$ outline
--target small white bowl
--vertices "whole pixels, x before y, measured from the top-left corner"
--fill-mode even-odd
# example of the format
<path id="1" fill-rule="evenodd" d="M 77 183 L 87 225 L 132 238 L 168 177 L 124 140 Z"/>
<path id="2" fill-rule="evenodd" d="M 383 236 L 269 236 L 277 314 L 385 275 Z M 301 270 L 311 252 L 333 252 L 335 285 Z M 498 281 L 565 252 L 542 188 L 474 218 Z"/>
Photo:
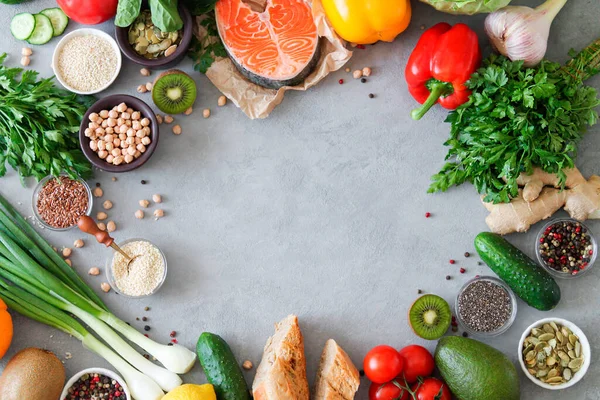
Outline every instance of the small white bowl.
<path id="1" fill-rule="evenodd" d="M 67 383 L 64 388 L 59 400 L 64 400 L 68 393 L 69 388 L 79 380 L 83 375 L 88 374 L 94 374 L 94 373 L 106 376 L 117 381 L 121 386 L 126 396 L 126 400 L 131 400 L 132 398 L 129 390 L 124 380 L 119 376 L 115 373 L 109 370 L 102 368 L 89 368 L 79 372 L 72 377 Z"/>
<path id="2" fill-rule="evenodd" d="M 523 334 L 519 342 L 519 346 L 517 350 L 517 356 L 522 369 L 527 378 L 540 387 L 550 390 L 560 390 L 568 388 L 574 385 L 584 377 L 589 367 L 591 359 L 591 350 L 589 342 L 586 336 L 581 329 L 571 322 L 567 320 L 559 318 L 546 318 L 537 321 L 528 327 Z M 569 329 L 578 337 L 582 347 L 582 353 L 584 357 L 584 363 L 580 370 L 574 374 L 571 380 L 563 384 L 554 386 L 540 381 L 529 373 L 523 359 L 522 351 L 524 342 L 527 337 L 533 328 L 539 327 L 552 321 Z"/>
<path id="3" fill-rule="evenodd" d="M 98 93 L 108 88 L 116 79 L 120 72 L 122 63 L 122 55 L 117 43 L 110 35 L 100 30 L 91 28 L 82 28 L 73 31 L 64 36 L 57 45 L 54 51 L 52 59 L 52 68 L 57 79 L 65 88 L 74 93 L 85 95 Z M 94 35 L 102 38 L 108 41 L 115 53 L 117 59 L 117 63 L 114 75 L 105 85 L 95 90 L 86 92 L 77 90 L 68 85 L 61 77 L 58 67 L 58 57 L 64 46 L 69 40 L 76 36 L 87 36 L 89 35 Z"/>

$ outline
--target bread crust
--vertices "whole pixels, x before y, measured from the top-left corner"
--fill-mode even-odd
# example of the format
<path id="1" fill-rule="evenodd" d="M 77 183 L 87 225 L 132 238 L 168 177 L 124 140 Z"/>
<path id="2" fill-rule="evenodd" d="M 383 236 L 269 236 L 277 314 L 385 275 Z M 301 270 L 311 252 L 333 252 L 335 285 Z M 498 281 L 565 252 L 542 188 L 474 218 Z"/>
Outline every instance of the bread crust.
<path id="1" fill-rule="evenodd" d="M 313 400 L 353 400 L 360 384 L 360 377 L 359 372 L 347 354 L 333 339 L 329 339 L 326 344 L 322 353 L 319 367 L 316 379 Z"/>

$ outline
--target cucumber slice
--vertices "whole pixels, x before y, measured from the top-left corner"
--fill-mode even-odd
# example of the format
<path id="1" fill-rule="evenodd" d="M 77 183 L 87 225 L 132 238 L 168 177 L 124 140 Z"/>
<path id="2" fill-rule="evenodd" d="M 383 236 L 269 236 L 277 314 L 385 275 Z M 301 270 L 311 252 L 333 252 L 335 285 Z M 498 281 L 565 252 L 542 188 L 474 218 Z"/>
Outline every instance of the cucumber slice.
<path id="1" fill-rule="evenodd" d="M 61 9 L 57 7 L 58 8 L 50 8 L 42 10 L 40 13 L 48 17 L 51 21 L 53 29 L 53 36 L 55 37 L 61 35 L 64 31 L 69 23 L 69 19 L 65 13 Z"/>
<path id="2" fill-rule="evenodd" d="M 32 34 L 36 26 L 36 21 L 34 15 L 27 13 L 19 13 L 14 16 L 11 21 L 10 25 L 10 29 L 11 33 L 16 39 L 21 40 L 25 40 L 29 38 Z"/>
<path id="3" fill-rule="evenodd" d="M 48 17 L 42 14 L 35 14 L 34 16 L 36 24 L 35 28 L 31 36 L 26 40 L 31 44 L 36 45 L 40 45 L 44 44 L 48 42 L 52 39 L 53 35 L 53 29 L 51 21 Z"/>

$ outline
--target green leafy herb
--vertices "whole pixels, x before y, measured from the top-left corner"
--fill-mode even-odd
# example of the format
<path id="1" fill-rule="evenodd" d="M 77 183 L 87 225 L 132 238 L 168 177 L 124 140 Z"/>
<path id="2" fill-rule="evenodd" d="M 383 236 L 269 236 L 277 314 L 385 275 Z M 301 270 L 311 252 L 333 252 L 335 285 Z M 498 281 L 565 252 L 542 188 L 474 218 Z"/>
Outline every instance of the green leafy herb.
<path id="1" fill-rule="evenodd" d="M 186 6 L 192 15 L 197 16 L 207 13 L 213 10 L 216 4 L 216 0 L 182 0 L 184 5 Z"/>
<path id="2" fill-rule="evenodd" d="M 141 11 L 142 0 L 119 0 L 117 8 L 117 13 L 115 19 L 115 25 L 121 27 L 127 27 L 131 25 L 135 20 Z"/>
<path id="3" fill-rule="evenodd" d="M 573 167 L 578 145 L 587 127 L 597 123 L 598 115 L 595 109 L 600 103 L 595 88 L 583 85 L 581 77 L 589 77 L 590 70 L 586 67 L 594 60 L 578 56 L 564 68 L 556 63 L 545 61 L 535 68 L 525 68 L 522 62 L 512 62 L 505 57 L 492 55 L 484 63 L 483 67 L 473 74 L 467 85 L 473 92 L 469 101 L 450 113 L 446 121 L 452 124 L 450 139 L 444 144 L 450 148 L 446 157 L 448 161 L 437 175 L 433 175 L 429 192 L 445 191 L 452 186 L 468 182 L 472 183 L 485 201 L 494 203 L 507 202 L 518 195 L 517 177 L 523 172 L 530 174 L 535 166 L 547 172 L 557 174 L 563 186 L 566 178 L 563 169 Z M 578 74 L 576 63 L 583 65 L 588 71 L 587 75 Z"/>
<path id="4" fill-rule="evenodd" d="M 512 1 L 510 0 L 421 0 L 437 9 L 437 10 L 453 14 L 463 14 L 490 13 L 506 6 Z"/>
<path id="5" fill-rule="evenodd" d="M 20 68 L 7 68 L 3 64 L 7 54 L 1 54 L 0 62 L 0 176 L 5 176 L 7 163 L 19 172 L 21 179 L 30 176 L 40 179 L 50 174 L 56 176 L 65 171 L 69 176 L 87 178 L 91 176 L 91 166 L 79 148 L 78 134 L 82 116 L 95 100 L 90 96 L 78 96 L 54 86 L 52 78 L 38 80 L 38 73 L 32 70 L 24 71 Z"/>
<path id="6" fill-rule="evenodd" d="M 157 28 L 164 32 L 175 32 L 183 28 L 183 22 L 178 12 L 177 0 L 149 0 L 148 2 L 152 16 L 152 21 Z"/>
<path id="7" fill-rule="evenodd" d="M 206 73 L 214 61 L 216 57 L 227 57 L 227 52 L 219 36 L 214 12 L 206 14 L 205 18 L 200 22 L 200 25 L 205 28 L 206 32 L 200 39 L 195 36 L 194 37 L 188 53 L 194 62 L 194 69 L 204 74 Z"/>

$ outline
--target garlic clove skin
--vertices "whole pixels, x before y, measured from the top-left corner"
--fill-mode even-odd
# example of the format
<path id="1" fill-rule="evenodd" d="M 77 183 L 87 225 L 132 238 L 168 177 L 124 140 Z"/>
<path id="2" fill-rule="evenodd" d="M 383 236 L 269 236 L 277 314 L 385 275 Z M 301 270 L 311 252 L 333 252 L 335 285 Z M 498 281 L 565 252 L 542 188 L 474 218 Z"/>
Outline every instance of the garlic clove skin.
<path id="1" fill-rule="evenodd" d="M 485 31 L 495 49 L 503 55 L 514 61 L 523 60 L 525 66 L 530 67 L 534 66 L 540 63 L 544 57 L 547 49 L 547 44 L 550 28 L 550 23 L 537 12 L 529 7 L 519 6 L 510 6 L 489 15 L 485 21 Z"/>

